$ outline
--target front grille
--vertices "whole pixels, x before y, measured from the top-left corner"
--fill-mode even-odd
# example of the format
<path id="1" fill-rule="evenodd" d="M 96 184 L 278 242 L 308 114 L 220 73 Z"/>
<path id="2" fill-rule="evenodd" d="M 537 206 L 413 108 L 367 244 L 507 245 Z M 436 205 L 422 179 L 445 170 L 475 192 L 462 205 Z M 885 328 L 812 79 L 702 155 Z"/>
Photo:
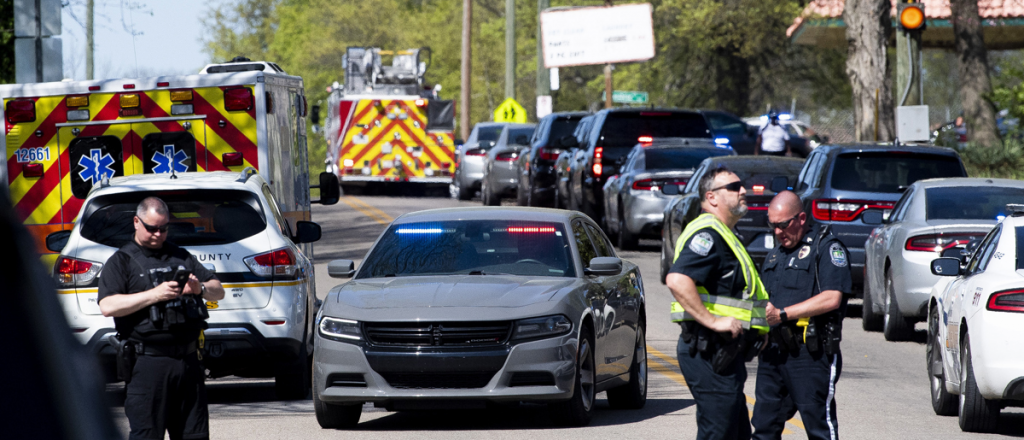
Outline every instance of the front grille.
<path id="1" fill-rule="evenodd" d="M 365 334 L 369 343 L 378 346 L 460 346 L 465 347 L 492 346 L 504 344 L 510 336 L 512 325 L 509 321 L 489 322 L 458 322 L 436 323 L 364 323 Z"/>
<path id="2" fill-rule="evenodd" d="M 461 389 L 484 388 L 497 371 L 486 372 L 448 373 L 380 373 L 391 387 L 401 389 Z"/>

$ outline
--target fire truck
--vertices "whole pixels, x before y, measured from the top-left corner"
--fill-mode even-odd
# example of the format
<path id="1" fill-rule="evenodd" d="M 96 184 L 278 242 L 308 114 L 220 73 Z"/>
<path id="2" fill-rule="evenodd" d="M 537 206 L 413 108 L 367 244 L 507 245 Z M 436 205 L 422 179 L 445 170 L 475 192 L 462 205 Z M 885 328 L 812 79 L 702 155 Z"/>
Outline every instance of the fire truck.
<path id="1" fill-rule="evenodd" d="M 0 86 L 6 155 L 0 159 L 0 181 L 7 186 L 17 215 L 34 237 L 45 264 L 51 268 L 59 253 L 45 247 L 46 236 L 57 231 L 72 229 L 83 202 L 92 187 L 112 177 L 138 174 L 244 170 L 251 166 L 269 182 L 284 217 L 291 223 L 311 219 L 305 118 L 307 106 L 302 78 L 289 75 L 274 63 L 237 58 L 228 63 L 207 65 L 199 74 L 138 79 L 120 79 L 23 84 Z M 338 185 L 335 175 L 323 172 L 320 185 Z"/>
<path id="2" fill-rule="evenodd" d="M 438 86 L 431 88 L 424 83 L 424 76 L 430 64 L 430 48 L 390 51 L 378 48 L 348 47 L 343 60 L 345 71 L 345 85 L 334 84 L 329 97 L 323 132 L 328 144 L 327 169 L 337 175 L 346 191 L 386 182 L 409 182 L 446 185 L 450 183 L 454 164 L 454 101 L 437 99 Z"/>

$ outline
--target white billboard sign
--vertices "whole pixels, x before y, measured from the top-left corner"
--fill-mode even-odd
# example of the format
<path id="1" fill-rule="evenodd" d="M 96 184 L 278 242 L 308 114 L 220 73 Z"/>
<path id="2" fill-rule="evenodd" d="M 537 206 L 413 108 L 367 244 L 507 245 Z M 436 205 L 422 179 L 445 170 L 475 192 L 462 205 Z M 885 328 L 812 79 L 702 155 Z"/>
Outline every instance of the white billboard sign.
<path id="1" fill-rule="evenodd" d="M 651 4 L 643 3 L 608 7 L 561 8 L 546 10 L 540 14 L 541 32 L 545 68 L 643 61 L 653 58 L 655 54 Z"/>

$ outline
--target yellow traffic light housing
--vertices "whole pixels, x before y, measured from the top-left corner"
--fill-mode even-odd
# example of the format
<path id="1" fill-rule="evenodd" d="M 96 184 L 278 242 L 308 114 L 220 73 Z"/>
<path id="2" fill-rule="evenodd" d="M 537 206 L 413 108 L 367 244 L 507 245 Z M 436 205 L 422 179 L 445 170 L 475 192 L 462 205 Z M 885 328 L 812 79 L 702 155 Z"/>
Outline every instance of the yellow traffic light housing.
<path id="1" fill-rule="evenodd" d="M 924 30 L 926 26 L 924 4 L 922 3 L 898 3 L 898 20 L 900 28 L 909 31 L 920 30 Z"/>

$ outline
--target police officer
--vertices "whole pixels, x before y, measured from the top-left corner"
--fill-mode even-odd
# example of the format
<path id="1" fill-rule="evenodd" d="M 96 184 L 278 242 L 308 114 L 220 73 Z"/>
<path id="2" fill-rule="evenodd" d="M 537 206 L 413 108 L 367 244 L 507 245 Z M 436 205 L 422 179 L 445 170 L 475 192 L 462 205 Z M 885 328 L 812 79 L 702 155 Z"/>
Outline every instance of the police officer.
<path id="1" fill-rule="evenodd" d="M 680 369 L 695 400 L 699 439 L 749 439 L 751 431 L 743 389 L 747 374 L 743 361 L 753 358 L 751 338 L 761 340 L 757 330 L 767 331 L 765 316 L 766 295 L 753 263 L 732 229 L 747 210 L 744 187 L 738 176 L 723 166 L 707 171 L 698 184 L 704 213 L 689 223 L 677 241 L 675 260 L 666 279 L 667 285 L 676 300 L 672 305 L 672 320 L 681 323 L 683 328 L 677 348 Z"/>
<path id="2" fill-rule="evenodd" d="M 128 358 L 135 362 L 118 371 L 126 381 L 125 411 L 130 427 L 129 439 L 162 439 L 166 430 L 171 439 L 200 439 L 209 437 L 208 414 L 204 381 L 205 371 L 196 347 L 204 324 L 205 305 L 201 299 L 218 300 L 224 298 L 224 291 L 219 281 L 186 250 L 166 241 L 170 217 L 167 206 L 160 198 L 150 197 L 139 203 L 133 222 L 135 231 L 133 239 L 118 250 L 106 263 L 99 281 L 98 302 L 103 316 L 114 317 L 118 338 L 118 361 Z M 171 280 L 177 273 L 181 279 L 187 272 L 191 272 L 183 286 Z"/>
<path id="3" fill-rule="evenodd" d="M 767 320 L 771 326 L 770 343 L 761 354 L 757 373 L 755 406 L 752 421 L 755 430 L 753 439 L 780 439 L 786 421 L 798 410 L 809 439 L 838 439 L 838 427 L 834 390 L 842 368 L 842 358 L 839 348 L 843 310 L 843 292 L 850 292 L 852 283 L 847 250 L 837 238 L 829 233 L 825 225 L 809 226 L 800 199 L 792 192 L 786 191 L 777 195 L 769 204 L 768 219 L 779 245 L 766 258 L 762 270 L 764 285 L 772 297 L 767 309 Z"/>
<path id="4" fill-rule="evenodd" d="M 758 136 L 756 141 L 754 155 L 760 155 L 761 154 L 779 156 L 792 156 L 790 137 L 785 128 L 779 123 L 779 114 L 773 110 L 768 113 L 768 120 L 766 124 L 759 129 Z"/>

